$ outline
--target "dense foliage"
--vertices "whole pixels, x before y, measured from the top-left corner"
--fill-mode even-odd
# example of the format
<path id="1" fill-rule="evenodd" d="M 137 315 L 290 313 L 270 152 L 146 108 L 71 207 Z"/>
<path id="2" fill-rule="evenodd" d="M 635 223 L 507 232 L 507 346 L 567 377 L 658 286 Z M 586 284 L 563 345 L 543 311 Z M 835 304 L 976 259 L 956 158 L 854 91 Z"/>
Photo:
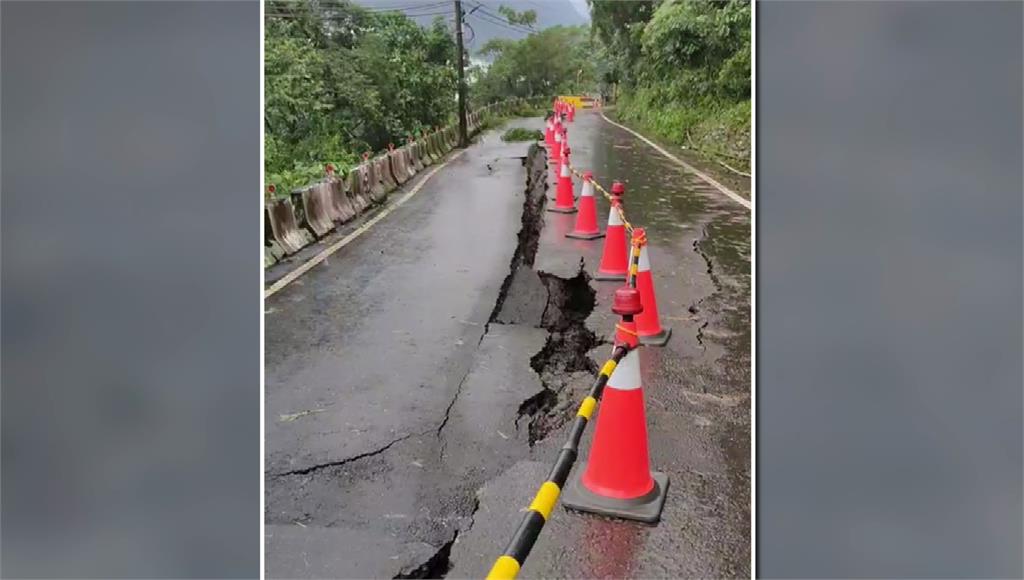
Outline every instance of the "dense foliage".
<path id="1" fill-rule="evenodd" d="M 468 72 L 470 102 L 476 105 L 514 97 L 550 99 L 553 95 L 601 92 L 617 101 L 617 115 L 665 139 L 741 165 L 749 161 L 750 115 L 750 3 L 745 0 L 591 0 L 592 27 L 550 27 L 518 40 L 492 39 L 478 51 L 490 66 L 473 66 Z M 401 13 L 365 10 L 345 0 L 267 0 L 265 36 L 265 179 L 282 193 L 319 178 L 327 161 L 344 170 L 357 162 L 362 152 L 405 141 L 408 136 L 453 120 L 456 104 L 455 45 L 447 22 L 441 19 L 423 28 Z M 537 20 L 534 11 L 516 12 L 501 6 L 501 15 L 521 26 L 532 27 Z"/>
<path id="2" fill-rule="evenodd" d="M 456 105 L 455 45 L 445 22 L 439 19 L 426 29 L 400 13 L 370 12 L 347 2 L 318 3 L 271 0 L 266 3 L 265 48 L 265 181 L 276 184 L 279 193 L 321 177 L 324 163 L 330 162 L 343 169 L 355 164 L 363 151 L 383 149 L 390 142 L 401 143 L 410 135 L 447 122 L 454 113 Z"/>
<path id="3" fill-rule="evenodd" d="M 488 67 L 476 67 L 472 72 L 471 98 L 475 102 L 489 102 L 513 96 L 524 97 L 543 96 L 548 97 L 558 94 L 570 94 L 593 91 L 600 73 L 599 60 L 594 58 L 595 46 L 587 27 L 565 27 L 559 26 L 544 29 L 519 40 L 492 39 L 480 49 L 479 54 L 492 61 Z"/>
<path id="4" fill-rule="evenodd" d="M 618 0 L 591 0 L 594 34 L 603 43 L 607 66 L 602 80 L 609 86 L 618 86 L 618 115 L 628 121 L 633 121 L 669 141 L 696 149 L 712 156 L 749 164 L 750 130 L 750 3 L 745 0 L 641 0 L 626 2 Z"/>

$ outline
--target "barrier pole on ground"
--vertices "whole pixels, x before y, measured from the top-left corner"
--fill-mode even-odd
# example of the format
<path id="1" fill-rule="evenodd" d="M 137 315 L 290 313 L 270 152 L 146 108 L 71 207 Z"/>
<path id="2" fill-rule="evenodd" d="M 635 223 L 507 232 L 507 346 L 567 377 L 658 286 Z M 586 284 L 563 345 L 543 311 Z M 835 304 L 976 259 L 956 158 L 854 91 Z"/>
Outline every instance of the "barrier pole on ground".
<path id="1" fill-rule="evenodd" d="M 521 567 L 525 562 L 543 527 L 551 514 L 578 454 L 579 443 L 607 382 L 618 363 L 631 349 L 626 345 L 616 345 L 613 350 L 611 357 L 603 366 L 588 395 L 580 405 L 567 442 L 561 449 L 547 480 L 541 485 L 514 535 L 502 555 L 498 557 L 487 576 L 487 580 L 511 580 L 516 578 Z"/>

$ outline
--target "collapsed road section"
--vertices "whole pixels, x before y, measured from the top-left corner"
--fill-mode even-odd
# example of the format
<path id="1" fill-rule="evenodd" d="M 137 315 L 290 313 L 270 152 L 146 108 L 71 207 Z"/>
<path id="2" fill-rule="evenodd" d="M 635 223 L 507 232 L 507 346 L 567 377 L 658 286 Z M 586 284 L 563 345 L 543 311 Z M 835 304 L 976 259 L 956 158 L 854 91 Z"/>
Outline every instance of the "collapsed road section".
<path id="1" fill-rule="evenodd" d="M 544 147 L 502 143 L 491 131 L 429 181 L 422 192 L 371 231 L 268 301 L 267 372 L 267 577 L 481 577 L 510 539 L 527 503 L 546 476 L 607 353 L 612 335 L 611 295 L 622 283 L 593 279 L 605 240 L 570 240 L 576 215 L 548 212 L 553 178 Z M 666 346 L 639 348 L 652 464 L 674 482 L 657 529 L 544 507 L 550 518 L 522 572 L 526 576 L 589 577 L 743 576 L 749 574 L 749 388 L 742 328 L 748 307 L 748 216 L 717 205 L 662 166 L 648 172 L 649 158 L 633 159 L 628 136 L 604 133 L 599 116 L 577 118 L 573 163 L 606 185 L 620 176 L 629 184 L 628 219 L 645 226 L 651 249 L 643 271 L 658 291 L 661 324 L 676 332 Z M 592 443 L 589 434 L 580 441 L 580 458 L 586 458 Z M 604 195 L 597 197 L 599 215 L 609 215 Z M 619 175 L 623 162 L 641 172 Z"/>
<path id="2" fill-rule="evenodd" d="M 461 532 L 473 524 L 479 487 L 528 455 L 531 444 L 542 437 L 568 374 L 588 370 L 585 354 L 593 340 L 576 338 L 589 311 L 585 278 L 561 282 L 531 270 L 546 201 L 546 158 L 543 148 L 502 144 L 486 136 L 450 169 L 461 179 L 481 182 L 478 190 L 508 209 L 515 222 L 454 231 L 447 226 L 472 218 L 473 208 L 451 192 L 448 169 L 437 176 L 436 190 L 418 197 L 319 271 L 281 292 L 269 305 L 280 319 L 268 327 L 267 355 L 268 371 L 267 577 L 440 577 L 450 568 L 449 555 Z M 471 254 L 490 249 L 488 239 L 501 237 L 506 257 L 491 263 L 475 294 L 452 302 L 452 285 L 483 269 Z M 449 279 L 414 265 L 443 259 L 451 264 Z M 435 348 L 436 367 L 429 373 L 425 348 Z M 529 413 L 527 401 L 544 401 L 549 390 L 557 395 Z M 426 229 L 430 243 L 410 239 L 418 229 Z M 438 257 L 414 256 L 417 245 Z M 358 304 L 369 296 L 388 302 Z M 466 252 L 465 239 L 474 239 L 473 252 Z"/>

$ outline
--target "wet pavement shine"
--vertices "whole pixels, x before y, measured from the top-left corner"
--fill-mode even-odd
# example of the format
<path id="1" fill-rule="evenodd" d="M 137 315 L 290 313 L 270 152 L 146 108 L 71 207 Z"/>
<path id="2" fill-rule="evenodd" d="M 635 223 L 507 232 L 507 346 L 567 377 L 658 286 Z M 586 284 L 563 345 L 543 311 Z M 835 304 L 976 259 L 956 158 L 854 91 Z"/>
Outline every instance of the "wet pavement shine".
<path id="1" fill-rule="evenodd" d="M 520 573 L 521 578 L 619 578 L 750 577 L 750 213 L 627 132 L 604 121 L 598 114 L 586 112 L 568 126 L 572 163 L 579 171 L 592 170 L 596 181 L 610 190 L 613 179 L 625 183 L 625 214 L 632 225 L 646 229 L 662 327 L 672 328 L 672 337 L 665 347 L 640 347 L 652 469 L 667 473 L 671 481 L 661 523 L 652 526 L 573 512 L 557 506 Z M 511 537 L 536 489 L 546 476 L 567 434 L 568 418 L 534 447 L 530 457 L 484 487 L 473 527 L 462 534 L 452 550 L 452 578 L 483 576 Z M 566 238 L 577 216 L 547 212 L 533 269 L 566 278 L 597 271 L 604 240 L 585 241 Z M 612 293 L 622 283 L 589 280 L 597 301 L 585 324 L 603 343 L 589 353 L 596 365 L 604 363 L 617 319 L 610 311 Z M 586 394 L 589 382 L 559 395 L 578 404 Z M 603 232 L 610 205 L 597 192 L 598 219 Z M 586 433 L 574 472 L 586 461 L 593 427 Z M 554 179 L 551 171 L 549 196 L 553 201 Z M 566 413 L 575 414 L 575 404 Z"/>
<path id="2" fill-rule="evenodd" d="M 421 577 L 482 578 L 507 543 L 566 437 L 566 429 L 593 377 L 569 351 L 581 348 L 591 367 L 604 362 L 616 318 L 610 312 L 611 294 L 619 284 L 577 278 L 596 269 L 603 242 L 565 239 L 577 216 L 542 211 L 543 226 L 523 248 L 526 143 L 503 143 L 498 135 L 509 126 L 543 127 L 540 119 L 517 119 L 498 131 L 487 131 L 463 155 L 437 173 L 418 194 L 369 231 L 266 301 L 266 576 L 320 578 Z M 652 466 L 672 479 L 662 522 L 652 526 L 575 513 L 556 507 L 520 577 L 734 577 L 750 575 L 750 216 L 746 210 L 597 114 L 585 111 L 568 127 L 574 165 L 608 188 L 614 178 L 626 183 L 626 218 L 646 229 L 662 324 L 674 330 L 667 346 L 640 348 Z M 598 219 L 603 231 L 609 205 L 598 196 Z M 523 250 L 531 255 L 516 272 L 509 270 Z M 592 426 L 585 437 L 577 469 L 587 456 Z M 578 281 L 593 290 L 593 300 L 582 300 Z"/>

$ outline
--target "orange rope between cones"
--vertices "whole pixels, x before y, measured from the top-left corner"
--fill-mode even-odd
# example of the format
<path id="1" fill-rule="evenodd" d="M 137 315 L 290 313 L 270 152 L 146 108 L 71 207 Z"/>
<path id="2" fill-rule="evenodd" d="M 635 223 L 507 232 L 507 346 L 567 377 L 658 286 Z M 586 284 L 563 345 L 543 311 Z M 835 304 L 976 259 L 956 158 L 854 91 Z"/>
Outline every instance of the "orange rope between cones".
<path id="1" fill-rule="evenodd" d="M 612 204 L 612 207 L 615 208 L 627 231 L 632 234 L 634 228 L 626 218 L 624 211 L 619 205 Z M 595 180 L 591 177 L 590 181 L 594 186 L 610 203 L 615 198 Z M 582 180 L 584 179 L 582 173 L 577 170 L 570 163 L 566 163 L 570 171 L 578 178 Z"/>

